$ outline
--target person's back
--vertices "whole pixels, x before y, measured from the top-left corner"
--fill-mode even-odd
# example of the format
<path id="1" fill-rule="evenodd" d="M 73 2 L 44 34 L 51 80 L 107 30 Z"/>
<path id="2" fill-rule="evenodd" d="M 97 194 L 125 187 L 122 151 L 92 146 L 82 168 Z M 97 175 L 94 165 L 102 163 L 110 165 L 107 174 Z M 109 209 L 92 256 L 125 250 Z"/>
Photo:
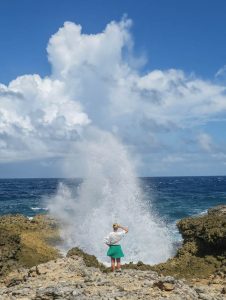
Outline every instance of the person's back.
<path id="1" fill-rule="evenodd" d="M 121 267 L 120 262 L 121 257 L 124 257 L 124 254 L 122 250 L 119 241 L 123 238 L 126 233 L 128 233 L 128 228 L 122 226 L 118 224 L 113 224 L 113 232 L 110 232 L 108 236 L 105 238 L 105 242 L 109 247 L 107 254 L 107 255 L 111 257 L 111 261 L 112 271 L 114 271 L 115 267 L 115 258 L 117 262 L 117 270 L 120 271 L 121 271 Z M 117 229 L 122 229 L 120 230 Z"/>
<path id="2" fill-rule="evenodd" d="M 122 231 L 113 231 L 109 233 L 108 238 L 108 245 L 119 245 L 120 240 L 123 238 L 126 233 L 126 231 L 124 230 L 120 230 Z"/>

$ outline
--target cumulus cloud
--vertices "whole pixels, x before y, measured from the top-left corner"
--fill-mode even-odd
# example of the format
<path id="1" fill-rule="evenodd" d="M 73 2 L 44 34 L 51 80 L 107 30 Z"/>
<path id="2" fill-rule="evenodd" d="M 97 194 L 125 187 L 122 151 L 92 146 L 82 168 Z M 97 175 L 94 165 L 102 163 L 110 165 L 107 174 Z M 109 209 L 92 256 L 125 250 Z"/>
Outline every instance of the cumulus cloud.
<path id="1" fill-rule="evenodd" d="M 46 78 L 41 79 L 39 75 L 24 75 L 11 82 L 8 87 L 1 85 L 0 90 L 0 99 L 1 103 L 0 110 L 0 135 L 3 146 L 1 148 L 1 160 L 4 161 L 27 159 L 57 155 L 64 153 L 65 149 L 61 144 L 62 141 L 68 142 L 76 138 L 82 127 L 90 123 L 88 116 L 82 110 L 80 103 L 70 97 L 67 93 L 64 83 L 56 79 Z"/>
<path id="2" fill-rule="evenodd" d="M 63 156 L 73 142 L 80 138 L 85 127 L 94 126 L 117 135 L 132 151 L 146 153 L 173 148 L 169 141 L 169 134 L 193 128 L 225 116 L 226 112 L 226 87 L 210 81 L 203 80 L 191 74 L 186 74 L 181 70 L 174 69 L 164 70 L 153 70 L 142 75 L 135 64 L 131 63 L 133 55 L 133 40 L 130 30 L 132 23 L 129 19 L 124 19 L 120 22 L 110 22 L 100 34 L 86 34 L 82 32 L 82 26 L 67 21 L 50 39 L 47 47 L 48 59 L 51 65 L 52 71 L 50 76 L 42 78 L 38 75 L 24 75 L 10 82 L 8 86 L 0 85 L 0 133 L 1 141 L 0 145 L 1 161 L 43 157 Z M 201 145 L 205 151 L 211 146 L 207 136 L 203 135 L 198 138 Z M 170 155 L 164 160 L 179 161 Z"/>

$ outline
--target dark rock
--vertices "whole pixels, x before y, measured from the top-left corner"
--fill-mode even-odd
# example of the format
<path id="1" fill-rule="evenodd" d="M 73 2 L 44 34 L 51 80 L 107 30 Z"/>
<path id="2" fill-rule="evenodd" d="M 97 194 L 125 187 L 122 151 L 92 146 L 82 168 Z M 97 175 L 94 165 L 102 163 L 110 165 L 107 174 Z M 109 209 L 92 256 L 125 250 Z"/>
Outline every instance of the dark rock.
<path id="1" fill-rule="evenodd" d="M 161 281 L 153 282 L 155 283 L 152 285 L 157 287 L 161 290 L 166 291 L 170 291 L 174 290 L 175 286 L 173 283 L 171 283 L 160 280 Z"/>
<path id="2" fill-rule="evenodd" d="M 6 287 L 9 287 L 17 285 L 24 281 L 24 280 L 23 276 L 18 276 L 16 277 L 11 278 L 7 279 L 6 279 L 4 283 L 5 283 Z"/>

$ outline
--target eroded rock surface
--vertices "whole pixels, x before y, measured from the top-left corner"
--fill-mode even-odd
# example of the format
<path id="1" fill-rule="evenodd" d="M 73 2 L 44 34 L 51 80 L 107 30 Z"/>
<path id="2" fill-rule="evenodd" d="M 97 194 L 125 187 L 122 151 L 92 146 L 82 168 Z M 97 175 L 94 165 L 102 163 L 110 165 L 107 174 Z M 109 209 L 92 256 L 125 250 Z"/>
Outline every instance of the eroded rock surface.
<path id="1" fill-rule="evenodd" d="M 184 241 L 182 247 L 178 249 L 176 257 L 170 259 L 165 263 L 159 264 L 151 268 L 166 275 L 172 275 L 181 278 L 186 278 L 190 279 L 195 278 L 208 278 L 213 275 L 220 274 L 225 278 L 226 272 L 226 205 L 222 205 L 210 209 L 206 215 L 186 218 L 179 221 L 177 225 Z"/>
<path id="2" fill-rule="evenodd" d="M 0 217 L 0 277 L 3 276 L 12 270 L 23 266 L 26 267 L 30 267 L 50 260 L 59 257 L 59 252 L 50 244 L 55 240 L 59 240 L 58 228 L 56 222 L 47 216 L 41 215 L 36 216 L 34 219 L 30 220 L 26 217 L 22 215 L 6 215 Z"/>
<path id="3" fill-rule="evenodd" d="M 0 291 L 0 300 L 30 300 L 75 299 L 84 300 L 92 299 L 105 300 L 152 299 L 191 300 L 196 299 L 221 300 L 225 299 L 225 294 L 222 292 L 223 288 L 222 284 L 214 285 L 190 285 L 181 280 L 177 280 L 169 276 L 161 276 L 152 271 L 125 270 L 121 273 L 103 273 L 100 269 L 86 266 L 82 257 L 72 255 L 72 256 L 45 263 L 33 268 L 19 271 L 19 272 L 10 274 L 1 284 Z M 13 285 L 9 285 L 10 281 Z"/>

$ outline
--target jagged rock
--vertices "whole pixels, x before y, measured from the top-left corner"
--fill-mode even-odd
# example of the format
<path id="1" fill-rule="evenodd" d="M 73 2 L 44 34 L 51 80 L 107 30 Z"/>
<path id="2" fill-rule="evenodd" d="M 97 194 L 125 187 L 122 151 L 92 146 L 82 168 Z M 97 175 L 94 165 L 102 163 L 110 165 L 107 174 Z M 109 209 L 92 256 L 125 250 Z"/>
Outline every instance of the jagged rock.
<path id="1" fill-rule="evenodd" d="M 15 276 L 17 277 L 7 278 L 4 282 L 7 288 L 8 287 L 9 287 L 17 285 L 24 281 L 24 277 L 22 276 Z"/>
<path id="2" fill-rule="evenodd" d="M 194 300 L 198 299 L 199 295 L 192 287 L 181 281 L 169 276 L 164 277 L 159 275 L 155 272 L 151 271 L 129 270 L 125 270 L 121 273 L 104 273 L 99 268 L 87 267 L 82 257 L 74 255 L 73 256 L 62 258 L 39 265 L 38 267 L 40 274 L 34 277 L 27 277 L 26 282 L 22 281 L 16 285 L 8 288 L 3 284 L 0 289 L 0 300 L 10 300 L 15 298 L 17 300 L 41 300 L 66 299 L 70 300 L 79 299 L 77 300 L 88 299 L 96 300 L 105 299 L 118 299 L 122 300 L 128 299 L 132 300 L 143 299 L 152 299 L 161 300 L 166 297 L 175 300 L 187 299 Z M 224 295 L 221 292 L 222 288 L 218 293 L 215 293 L 219 300 L 223 300 Z M 21 271 L 21 276 L 27 275 L 30 269 Z M 34 266 L 31 270 L 35 271 Z M 204 292 L 202 295 L 208 295 Z"/>
<path id="3" fill-rule="evenodd" d="M 200 299 L 223 300 L 225 295 L 222 293 L 223 285 L 219 288 L 218 286 L 214 285 L 198 289 L 195 285 L 191 287 L 186 283 L 171 276 L 161 276 L 151 270 L 145 271 L 128 269 L 119 274 L 117 273 L 104 273 L 99 268 L 87 267 L 81 256 L 72 255 L 72 256 L 51 261 L 44 264 L 39 264 L 38 269 L 40 274 L 34 277 L 27 277 L 26 282 L 21 282 L 13 286 L 7 288 L 4 284 L 0 290 L 0 300 L 6 300 L 17 299 L 42 300 L 59 299 L 70 300 L 79 299 L 77 300 L 88 299 L 96 300 L 105 299 L 118 299 L 122 300 L 128 299 L 132 300 L 143 299 L 152 299 L 161 300 L 165 298 L 173 300 L 179 300 L 186 299 L 195 300 Z M 31 269 L 21 271 L 21 276 L 28 274 Z M 33 266 L 32 271 L 36 272 Z"/>
<path id="4" fill-rule="evenodd" d="M 93 255 L 89 255 L 91 254 L 86 253 L 79 248 L 78 247 L 74 247 L 68 251 L 66 256 L 69 257 L 74 256 L 78 256 L 83 258 L 84 262 L 85 263 L 87 267 L 95 267 L 104 270 L 106 270 L 106 267 L 98 261 L 96 257 Z"/>
<path id="5" fill-rule="evenodd" d="M 178 228 L 184 240 L 184 246 L 188 242 L 195 242 L 197 249 L 197 254 L 201 255 L 206 254 L 215 254 L 221 255 L 226 249 L 226 213 L 225 215 L 226 205 L 215 208 L 210 209 L 207 215 L 202 215 L 204 216 L 186 218 L 181 220 L 177 223 Z"/>
<path id="6" fill-rule="evenodd" d="M 155 286 L 156 286 L 160 289 L 164 291 L 172 291 L 175 287 L 175 285 L 171 283 L 165 282 L 164 282 L 160 280 L 160 281 L 155 282 L 154 285 Z"/>
<path id="7" fill-rule="evenodd" d="M 208 214 L 210 215 L 225 216 L 226 216 L 226 205 L 218 205 L 218 206 L 208 209 Z"/>
<path id="8" fill-rule="evenodd" d="M 165 275 L 172 275 L 181 278 L 207 278 L 212 274 L 219 272 L 225 275 L 226 273 L 226 213 L 225 215 L 226 205 L 222 205 L 217 207 L 210 209 L 206 215 L 186 218 L 179 221 L 177 225 L 184 240 L 181 248 L 177 252 L 176 256 L 165 263 L 162 263 L 150 268 L 162 273 Z"/>

